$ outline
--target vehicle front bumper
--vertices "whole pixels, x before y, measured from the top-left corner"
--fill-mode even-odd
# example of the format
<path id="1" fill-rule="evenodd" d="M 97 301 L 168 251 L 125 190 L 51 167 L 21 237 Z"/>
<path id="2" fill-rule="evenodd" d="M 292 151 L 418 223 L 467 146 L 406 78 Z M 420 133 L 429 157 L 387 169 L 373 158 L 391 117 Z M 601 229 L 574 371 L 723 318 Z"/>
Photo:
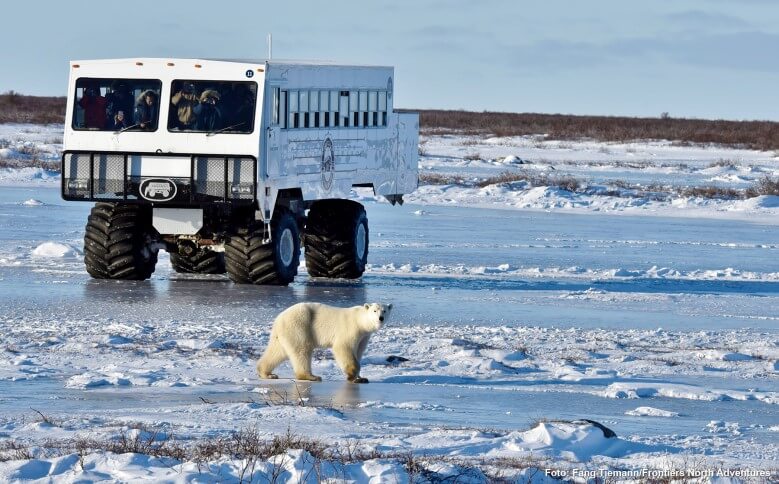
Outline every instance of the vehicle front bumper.
<path id="1" fill-rule="evenodd" d="M 121 201 L 160 204 L 176 206 L 195 206 L 215 202 L 226 202 L 236 204 L 249 204 L 255 202 L 257 190 L 257 159 L 250 156 L 224 155 L 96 152 L 87 151 L 64 151 L 62 158 L 62 180 L 61 191 L 63 199 L 74 201 Z"/>

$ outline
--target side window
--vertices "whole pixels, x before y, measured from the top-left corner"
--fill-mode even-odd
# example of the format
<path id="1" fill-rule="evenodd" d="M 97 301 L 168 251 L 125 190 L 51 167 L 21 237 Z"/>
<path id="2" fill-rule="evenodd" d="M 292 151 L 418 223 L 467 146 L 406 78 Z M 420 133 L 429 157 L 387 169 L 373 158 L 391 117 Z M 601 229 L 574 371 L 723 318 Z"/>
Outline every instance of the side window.
<path id="1" fill-rule="evenodd" d="M 289 106 L 289 118 L 290 128 L 300 128 L 300 114 L 298 111 L 299 98 L 298 91 L 289 91 L 289 98 L 288 102 Z"/>
<path id="2" fill-rule="evenodd" d="M 340 126 L 346 127 L 350 127 L 350 119 L 349 102 L 350 96 L 349 91 L 340 91 L 339 109 L 339 113 Z"/>
<path id="3" fill-rule="evenodd" d="M 377 107 L 378 95 L 377 91 L 370 91 L 368 95 L 368 109 L 369 113 L 368 126 L 377 126 L 378 122 Z"/>
<path id="4" fill-rule="evenodd" d="M 318 127 L 329 127 L 328 111 L 329 103 L 329 93 L 326 91 L 320 91 L 319 94 L 320 103 L 318 117 L 319 115 L 319 122 Z"/>
<path id="5" fill-rule="evenodd" d="M 277 127 L 280 123 L 280 110 L 281 105 L 280 98 L 280 88 L 275 87 L 271 90 L 273 91 L 272 98 L 272 117 L 271 124 Z"/>
<path id="6" fill-rule="evenodd" d="M 356 127 L 360 126 L 359 118 L 358 99 L 358 91 L 349 91 L 349 115 L 351 122 L 351 126 Z"/>
<path id="7" fill-rule="evenodd" d="M 386 123 L 387 111 L 387 91 L 380 91 L 378 94 L 378 108 L 379 114 L 378 112 L 379 123 L 377 123 L 381 126 L 386 126 L 387 122 Z"/>
<path id="8" fill-rule="evenodd" d="M 279 124 L 282 128 L 287 129 L 287 119 L 286 115 L 287 109 L 287 99 L 288 91 L 281 91 L 280 101 L 279 116 Z"/>
<path id="9" fill-rule="evenodd" d="M 330 97 L 328 118 L 331 126 L 338 126 L 338 111 L 339 95 L 338 91 L 329 91 L 329 97 Z"/>
<path id="10" fill-rule="evenodd" d="M 309 118 L 308 106 L 309 100 L 309 95 L 308 91 L 301 90 L 299 93 L 299 108 L 301 119 L 299 125 L 300 128 L 304 128 L 308 126 Z"/>
<path id="11" fill-rule="evenodd" d="M 359 103 L 360 125 L 361 127 L 369 126 L 368 121 L 368 91 L 359 91 Z"/>
<path id="12" fill-rule="evenodd" d="M 309 117 L 308 122 L 306 127 L 311 128 L 319 127 L 319 100 L 318 91 L 309 91 Z"/>

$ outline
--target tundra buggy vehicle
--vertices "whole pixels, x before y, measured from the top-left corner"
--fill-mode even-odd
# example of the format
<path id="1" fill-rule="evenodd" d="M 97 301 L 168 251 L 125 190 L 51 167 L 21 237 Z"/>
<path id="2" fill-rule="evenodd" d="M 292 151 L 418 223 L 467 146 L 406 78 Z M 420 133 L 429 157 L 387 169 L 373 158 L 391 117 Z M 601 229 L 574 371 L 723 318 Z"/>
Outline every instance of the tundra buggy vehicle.
<path id="1" fill-rule="evenodd" d="M 394 204 L 418 186 L 418 114 L 393 111 L 393 67 L 352 66 L 309 62 L 145 58 L 71 61 L 62 164 L 62 195 L 65 200 L 95 202 L 86 225 L 84 256 L 87 271 L 94 278 L 144 280 L 154 272 L 159 248 L 167 249 L 174 270 L 185 273 L 225 273 L 236 283 L 287 285 L 298 272 L 302 244 L 308 273 L 314 277 L 359 278 L 365 270 L 370 232 L 364 206 L 348 199 L 352 187 L 368 187 Z"/>

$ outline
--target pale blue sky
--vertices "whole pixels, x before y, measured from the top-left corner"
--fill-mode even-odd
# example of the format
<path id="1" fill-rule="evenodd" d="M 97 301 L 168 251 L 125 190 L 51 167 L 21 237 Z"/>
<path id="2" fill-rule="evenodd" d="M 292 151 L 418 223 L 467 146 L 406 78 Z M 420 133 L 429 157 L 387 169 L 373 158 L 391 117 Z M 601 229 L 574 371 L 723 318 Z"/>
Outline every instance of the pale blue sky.
<path id="1" fill-rule="evenodd" d="M 779 120 L 779 0 L 659 0 L 519 1 L 503 0 L 287 1 L 87 1 L 81 0 L 51 1 L 5 1 L 0 56 L 0 91 L 14 90 L 28 94 L 65 95 L 69 59 L 124 57 L 266 57 L 266 33 L 273 32 L 275 58 L 318 59 L 396 66 L 396 107 L 614 115 L 658 115 L 666 110 L 673 116 Z"/>

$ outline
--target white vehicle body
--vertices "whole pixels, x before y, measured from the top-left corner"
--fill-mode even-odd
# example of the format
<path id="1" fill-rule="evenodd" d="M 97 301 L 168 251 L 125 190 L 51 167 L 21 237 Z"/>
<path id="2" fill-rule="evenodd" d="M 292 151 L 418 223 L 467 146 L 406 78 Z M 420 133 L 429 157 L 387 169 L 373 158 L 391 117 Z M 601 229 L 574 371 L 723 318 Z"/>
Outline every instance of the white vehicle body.
<path id="1" fill-rule="evenodd" d="M 151 204 L 155 212 L 155 227 L 162 234 L 183 228 L 196 232 L 203 224 L 203 210 L 212 203 L 254 208 L 256 220 L 270 222 L 279 199 L 289 203 L 348 198 L 353 185 L 373 187 L 375 194 L 387 197 L 393 203 L 418 186 L 418 114 L 393 111 L 394 68 L 301 62 L 139 58 L 138 59 L 71 61 L 64 141 L 62 194 L 65 199 Z M 241 123 L 243 132 L 193 130 L 170 128 L 179 110 L 172 103 L 176 82 L 190 82 L 204 86 L 213 81 L 252 88 L 256 101 L 250 120 Z M 86 82 L 95 82 L 98 98 L 107 96 L 104 80 L 146 80 L 155 86 L 158 99 L 156 129 L 141 130 L 135 126 L 115 130 L 102 123 L 100 128 L 87 128 L 89 114 L 80 102 L 86 95 Z M 135 100 L 140 88 L 131 93 Z M 157 216 L 163 208 L 165 217 Z"/>

